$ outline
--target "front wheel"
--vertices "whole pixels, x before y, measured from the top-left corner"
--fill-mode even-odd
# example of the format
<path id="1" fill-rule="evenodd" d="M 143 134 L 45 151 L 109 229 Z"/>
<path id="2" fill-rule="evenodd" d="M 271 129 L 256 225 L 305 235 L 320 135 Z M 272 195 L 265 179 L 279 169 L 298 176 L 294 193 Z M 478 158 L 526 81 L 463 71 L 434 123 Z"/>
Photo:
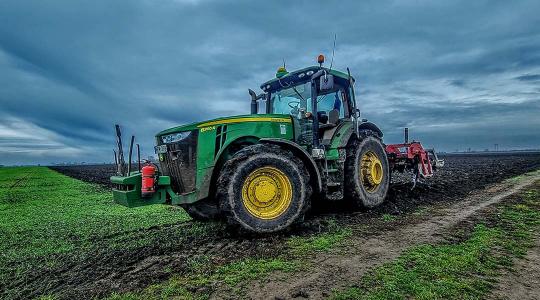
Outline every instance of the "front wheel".
<path id="1" fill-rule="evenodd" d="M 346 184 L 347 198 L 351 199 L 356 206 L 371 208 L 381 204 L 385 198 L 389 187 L 390 179 L 389 165 L 386 153 L 381 141 L 374 136 L 368 135 L 351 147 L 348 151 L 346 166 L 346 176 L 347 180 Z"/>
<path id="2" fill-rule="evenodd" d="M 237 153 L 224 165 L 219 178 L 217 196 L 219 200 L 221 210 L 232 225 L 239 225 L 253 232 L 273 232 L 281 230 L 289 226 L 296 221 L 303 220 L 304 214 L 310 205 L 311 187 L 309 183 L 309 175 L 302 162 L 290 152 L 273 145 L 259 144 L 247 147 Z"/>

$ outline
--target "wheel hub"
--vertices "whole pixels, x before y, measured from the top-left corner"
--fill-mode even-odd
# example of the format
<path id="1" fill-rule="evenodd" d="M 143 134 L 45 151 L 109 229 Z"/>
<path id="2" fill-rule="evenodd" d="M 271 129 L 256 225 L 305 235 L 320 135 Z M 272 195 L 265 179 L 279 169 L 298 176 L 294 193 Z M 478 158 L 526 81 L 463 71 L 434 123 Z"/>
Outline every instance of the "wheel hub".
<path id="1" fill-rule="evenodd" d="M 360 172 L 362 183 L 368 192 L 374 192 L 380 185 L 383 179 L 383 169 L 381 161 L 375 153 L 371 151 L 368 151 L 362 155 Z"/>
<path id="2" fill-rule="evenodd" d="M 243 184 L 242 191 L 242 198 L 244 206 L 249 213 L 258 218 L 267 220 L 277 218 L 287 210 L 292 200 L 292 185 L 290 180 L 286 174 L 280 170 L 276 168 L 268 166 L 259 168 L 253 171 L 246 179 Z"/>
<path id="3" fill-rule="evenodd" d="M 258 180 L 256 179 L 257 182 L 254 189 L 255 199 L 259 201 L 259 202 L 266 203 L 274 199 L 276 195 L 277 189 L 277 187 L 274 181 L 269 180 L 265 179 L 260 179 Z"/>

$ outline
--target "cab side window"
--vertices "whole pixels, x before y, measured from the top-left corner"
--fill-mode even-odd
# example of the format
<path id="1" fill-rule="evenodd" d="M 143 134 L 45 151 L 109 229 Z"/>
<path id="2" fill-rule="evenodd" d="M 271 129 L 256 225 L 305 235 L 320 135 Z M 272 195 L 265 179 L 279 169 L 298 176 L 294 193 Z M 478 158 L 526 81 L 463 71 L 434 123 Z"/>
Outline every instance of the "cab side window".
<path id="1" fill-rule="evenodd" d="M 345 113 L 344 100 L 343 98 L 344 94 L 342 89 L 322 95 L 319 95 L 317 99 L 318 103 L 318 111 L 324 111 L 327 115 L 333 110 L 337 110 L 339 114 L 339 118 L 344 118 Z"/>

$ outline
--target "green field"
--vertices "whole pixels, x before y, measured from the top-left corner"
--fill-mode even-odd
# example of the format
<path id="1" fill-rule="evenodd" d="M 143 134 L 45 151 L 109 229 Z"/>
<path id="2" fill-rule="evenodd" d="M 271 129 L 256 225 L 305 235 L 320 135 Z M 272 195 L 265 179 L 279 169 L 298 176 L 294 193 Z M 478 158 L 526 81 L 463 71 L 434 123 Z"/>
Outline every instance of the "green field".
<path id="1" fill-rule="evenodd" d="M 117 249 L 123 250 L 154 242 L 151 237 L 143 237 L 139 234 L 152 227 L 177 223 L 189 220 L 189 216 L 181 209 L 158 205 L 149 206 L 135 209 L 129 209 L 113 203 L 110 191 L 68 177 L 44 167 L 23 167 L 19 168 L 0 168 L 0 291 L 22 283 L 38 271 L 57 270 L 74 261 L 82 261 L 96 254 Z M 5 296 L 16 297 L 19 290 L 8 290 Z"/>
<path id="2" fill-rule="evenodd" d="M 64 293 L 66 286 L 55 278 L 55 273 L 69 272 L 72 268 L 75 276 L 85 276 L 77 272 L 86 266 L 90 268 L 101 267 L 121 251 L 135 257 L 141 251 L 178 251 L 186 239 L 191 239 L 195 236 L 199 239 L 221 232 L 222 228 L 219 223 L 191 223 L 187 226 L 178 227 L 190 219 L 182 209 L 163 205 L 156 205 L 129 209 L 114 203 L 109 190 L 68 177 L 44 167 L 0 168 L 0 298 L 19 298 L 47 296 L 43 299 L 67 298 Z M 286 244 L 290 250 L 274 257 L 249 257 L 237 259 L 215 265 L 204 255 L 188 258 L 189 267 L 184 276 L 174 276 L 162 283 L 152 285 L 140 291 L 121 294 L 113 294 L 111 298 L 130 299 L 159 299 L 171 296 L 195 298 L 208 296 L 208 288 L 220 283 L 235 286 L 244 281 L 254 279 L 273 271 L 292 271 L 298 268 L 300 261 L 296 259 L 313 252 L 330 250 L 350 235 L 349 231 L 331 226 L 331 230 L 312 237 L 291 237 Z M 193 293 L 187 291 L 186 287 L 197 291 Z M 137 262 L 143 258 L 134 258 Z"/>

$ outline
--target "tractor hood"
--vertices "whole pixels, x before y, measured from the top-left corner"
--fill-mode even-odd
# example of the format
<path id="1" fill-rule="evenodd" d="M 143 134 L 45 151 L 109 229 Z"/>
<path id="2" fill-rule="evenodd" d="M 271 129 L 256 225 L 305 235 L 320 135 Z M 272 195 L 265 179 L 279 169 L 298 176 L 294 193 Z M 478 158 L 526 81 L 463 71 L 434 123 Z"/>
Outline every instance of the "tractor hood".
<path id="1" fill-rule="evenodd" d="M 187 131 L 219 125 L 226 124 L 236 123 L 253 122 L 291 122 L 291 116 L 284 114 L 249 114 L 247 115 L 241 115 L 219 118 L 189 124 L 175 127 L 162 131 L 156 134 L 156 137 L 162 136 L 168 134 L 180 132 Z"/>

